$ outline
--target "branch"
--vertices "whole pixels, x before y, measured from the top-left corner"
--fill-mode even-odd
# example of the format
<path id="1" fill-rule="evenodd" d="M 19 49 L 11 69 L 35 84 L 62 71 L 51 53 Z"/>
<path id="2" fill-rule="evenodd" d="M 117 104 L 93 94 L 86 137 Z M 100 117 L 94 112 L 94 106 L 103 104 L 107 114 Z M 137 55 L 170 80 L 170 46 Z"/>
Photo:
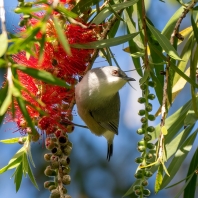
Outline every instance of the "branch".
<path id="1" fill-rule="evenodd" d="M 146 19 L 146 14 L 144 0 L 142 0 L 142 21 L 144 33 L 144 48 L 145 52 L 144 59 L 144 64 L 145 68 L 148 68 L 149 66 L 149 61 L 147 49 L 148 40 L 147 36 L 147 32 Z"/>

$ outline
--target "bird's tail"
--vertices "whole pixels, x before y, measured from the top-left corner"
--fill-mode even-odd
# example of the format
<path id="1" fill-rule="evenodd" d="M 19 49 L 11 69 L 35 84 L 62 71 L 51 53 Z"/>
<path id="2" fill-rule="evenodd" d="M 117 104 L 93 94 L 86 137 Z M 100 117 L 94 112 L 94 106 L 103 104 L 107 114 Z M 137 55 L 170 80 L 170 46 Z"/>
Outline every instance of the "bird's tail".
<path id="1" fill-rule="evenodd" d="M 111 157 L 113 154 L 113 143 L 108 143 L 107 148 L 107 159 L 109 162 Z"/>

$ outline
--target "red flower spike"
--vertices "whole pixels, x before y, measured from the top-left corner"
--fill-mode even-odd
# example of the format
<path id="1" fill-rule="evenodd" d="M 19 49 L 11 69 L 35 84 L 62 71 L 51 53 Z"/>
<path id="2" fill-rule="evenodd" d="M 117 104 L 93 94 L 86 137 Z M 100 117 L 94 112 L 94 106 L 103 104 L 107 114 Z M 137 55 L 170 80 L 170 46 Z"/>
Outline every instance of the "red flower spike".
<path id="1" fill-rule="evenodd" d="M 48 135 L 54 133 L 57 137 L 64 132 L 73 132 L 74 127 L 71 123 L 73 116 L 71 110 L 68 109 L 72 100 L 73 100 L 75 84 L 77 83 L 75 76 L 83 74 L 94 50 L 88 49 L 81 49 L 71 48 L 71 55 L 67 54 L 59 41 L 55 27 L 52 20 L 49 19 L 46 26 L 46 37 L 52 39 L 53 37 L 53 41 L 45 43 L 44 48 L 43 59 L 41 63 L 38 60 L 40 48 L 39 44 L 35 44 L 35 57 L 26 58 L 25 52 L 18 53 L 17 55 L 13 56 L 13 59 L 16 63 L 24 65 L 28 67 L 45 70 L 49 72 L 55 76 L 60 78 L 71 85 L 70 89 L 44 83 L 39 80 L 35 79 L 20 71 L 17 72 L 21 83 L 28 91 L 22 89 L 22 94 L 27 103 L 26 107 L 30 116 L 35 122 L 36 126 Z M 96 35 L 97 29 L 95 28 L 83 28 L 79 26 L 71 24 L 65 24 L 65 34 L 68 40 L 69 44 L 80 43 L 86 43 L 98 40 L 97 39 Z M 19 128 L 23 133 L 27 128 L 24 122 L 24 118 L 16 102 L 15 106 L 16 112 L 15 122 L 16 121 Z M 47 116 L 42 116 L 33 108 L 29 104 L 39 108 L 46 112 Z M 69 9 L 75 2 L 74 0 L 61 0 L 60 2 L 68 5 Z M 36 18 L 29 19 L 29 25 L 34 26 L 39 22 Z M 26 28 L 20 28 L 22 37 L 26 37 Z M 46 106 L 41 106 L 36 100 L 36 98 L 42 101 Z M 44 13 L 36 13 L 35 15 L 41 18 L 44 16 Z M 42 34 L 40 31 L 36 36 L 38 39 L 42 38 Z"/>

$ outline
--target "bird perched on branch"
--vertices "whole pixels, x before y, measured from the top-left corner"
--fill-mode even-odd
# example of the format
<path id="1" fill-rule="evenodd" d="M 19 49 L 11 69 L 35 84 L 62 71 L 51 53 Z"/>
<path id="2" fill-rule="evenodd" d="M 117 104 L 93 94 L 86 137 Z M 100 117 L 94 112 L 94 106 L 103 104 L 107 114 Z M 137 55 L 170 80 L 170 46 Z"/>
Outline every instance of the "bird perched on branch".
<path id="1" fill-rule="evenodd" d="M 75 96 L 78 113 L 89 129 L 93 133 L 98 136 L 104 136 L 107 140 L 108 145 L 107 150 L 107 160 L 109 161 L 113 153 L 113 144 L 114 134 L 118 135 L 119 116 L 120 108 L 120 103 L 119 90 L 129 81 L 135 81 L 135 79 L 129 77 L 119 68 L 115 66 L 104 66 L 106 67 L 95 68 L 87 72 L 83 78 L 77 85 L 75 89 Z"/>

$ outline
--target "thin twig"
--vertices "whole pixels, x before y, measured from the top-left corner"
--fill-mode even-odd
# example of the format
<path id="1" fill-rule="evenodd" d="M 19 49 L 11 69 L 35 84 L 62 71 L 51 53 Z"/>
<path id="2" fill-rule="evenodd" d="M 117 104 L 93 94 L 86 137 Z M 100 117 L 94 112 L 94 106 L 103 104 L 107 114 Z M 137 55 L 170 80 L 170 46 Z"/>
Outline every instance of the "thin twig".
<path id="1" fill-rule="evenodd" d="M 145 7 L 144 0 L 142 0 L 142 22 L 144 34 L 144 48 L 145 52 L 144 59 L 144 65 L 147 70 L 149 66 L 149 61 L 147 48 L 148 46 L 147 47 L 148 42 L 147 33 L 146 18 L 146 12 Z"/>

